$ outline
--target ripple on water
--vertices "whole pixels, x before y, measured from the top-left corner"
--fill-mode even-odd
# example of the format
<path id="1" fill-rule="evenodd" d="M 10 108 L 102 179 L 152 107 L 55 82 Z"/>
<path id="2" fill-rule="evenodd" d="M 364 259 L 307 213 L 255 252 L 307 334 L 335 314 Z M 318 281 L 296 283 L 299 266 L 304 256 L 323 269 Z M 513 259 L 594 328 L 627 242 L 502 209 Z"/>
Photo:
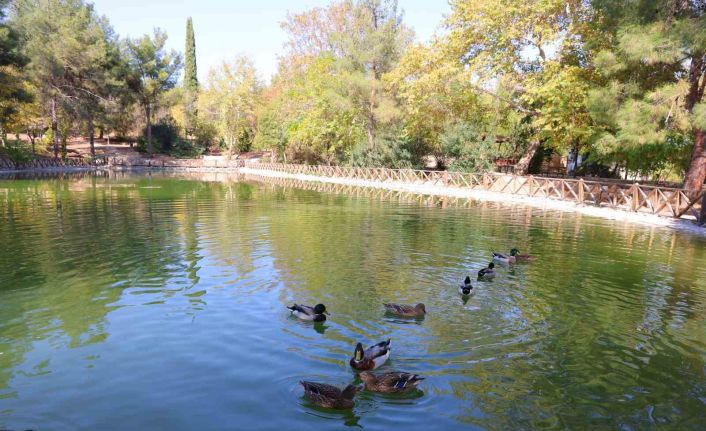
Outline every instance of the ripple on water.
<path id="1" fill-rule="evenodd" d="M 705 341 L 702 318 L 706 305 L 705 241 L 669 231 L 539 209 L 478 202 L 461 208 L 319 193 L 311 190 L 230 181 L 208 183 L 153 175 L 148 178 L 127 176 L 115 178 L 73 177 L 67 180 L 0 182 L 0 218 L 0 269 L 0 426 L 15 429 L 108 429 L 120 422 L 125 428 L 220 429 L 224 423 L 252 424 L 253 429 L 362 427 L 373 430 L 395 427 L 461 429 L 548 429 L 623 428 L 699 429 L 706 403 Z M 356 342 L 368 345 L 392 338 L 392 359 L 378 371 L 403 370 L 425 375 L 419 391 L 399 396 L 362 392 L 352 412 L 319 409 L 306 401 L 299 380 L 321 381 L 341 387 L 361 381 L 348 364 Z M 495 280 L 475 281 L 475 272 L 488 264 L 492 251 L 507 251 L 514 246 L 537 257 L 536 263 L 498 266 Z M 323 324 L 298 321 L 284 307 L 292 302 L 325 303 L 332 316 Z M 382 302 L 425 303 L 429 314 L 423 319 L 405 319 L 385 314 Z M 459 297 L 458 286 L 467 274 L 473 278 L 474 296 Z"/>

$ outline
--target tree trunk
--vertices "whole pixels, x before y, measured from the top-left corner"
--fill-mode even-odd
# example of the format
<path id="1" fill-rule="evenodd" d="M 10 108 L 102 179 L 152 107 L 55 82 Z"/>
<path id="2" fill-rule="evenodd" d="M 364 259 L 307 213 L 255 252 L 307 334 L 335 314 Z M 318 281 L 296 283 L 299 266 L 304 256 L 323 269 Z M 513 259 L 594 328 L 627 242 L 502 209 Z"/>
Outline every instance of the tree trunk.
<path id="1" fill-rule="evenodd" d="M 103 127 L 99 127 L 99 139 L 104 139 L 104 129 Z"/>
<path id="2" fill-rule="evenodd" d="M 371 98 L 368 109 L 367 135 L 368 141 L 370 148 L 374 148 L 374 132 L 375 122 L 374 113 L 374 109 L 375 87 L 371 91 Z"/>
<path id="3" fill-rule="evenodd" d="M 31 143 L 32 153 L 32 155 L 36 157 L 35 143 L 36 137 L 32 132 L 31 130 L 27 130 L 27 134 L 30 139 Z"/>
<path id="4" fill-rule="evenodd" d="M 53 145 L 54 159 L 58 159 L 59 148 L 58 135 L 58 127 L 56 107 L 56 101 L 55 97 L 51 97 L 51 123 L 52 137 Z"/>
<path id="5" fill-rule="evenodd" d="M 704 143 L 706 131 L 698 127 L 694 129 L 694 145 L 690 164 L 685 176 L 684 187 L 688 196 L 692 199 L 697 198 L 700 191 L 706 178 L 706 143 Z M 692 56 L 689 74 L 689 91 L 685 100 L 685 107 L 687 111 L 691 113 L 695 105 L 700 102 L 703 97 L 704 86 L 706 86 L 706 78 L 703 77 L 706 70 L 706 66 L 703 54 L 699 53 Z"/>
<path id="6" fill-rule="evenodd" d="M 93 118 L 91 116 L 89 119 L 89 137 L 90 149 L 90 153 L 92 157 L 95 157 L 95 142 L 94 144 L 95 138 L 95 134 Z"/>
<path id="7" fill-rule="evenodd" d="M 148 103 L 145 108 L 146 115 L 147 131 L 147 149 L 149 157 L 152 158 L 153 150 L 152 145 L 152 141 L 151 118 L 151 107 Z"/>
<path id="8" fill-rule="evenodd" d="M 513 171 L 517 174 L 522 175 L 526 175 L 529 168 L 529 165 L 537 150 L 540 144 L 538 140 L 531 141 L 529 146 L 524 154 L 515 166 Z"/>
<path id="9" fill-rule="evenodd" d="M 687 192 L 687 195 L 692 199 L 696 198 L 701 190 L 706 179 L 706 132 L 701 129 L 696 129 L 695 134 L 691 161 L 685 177 L 684 188 Z"/>

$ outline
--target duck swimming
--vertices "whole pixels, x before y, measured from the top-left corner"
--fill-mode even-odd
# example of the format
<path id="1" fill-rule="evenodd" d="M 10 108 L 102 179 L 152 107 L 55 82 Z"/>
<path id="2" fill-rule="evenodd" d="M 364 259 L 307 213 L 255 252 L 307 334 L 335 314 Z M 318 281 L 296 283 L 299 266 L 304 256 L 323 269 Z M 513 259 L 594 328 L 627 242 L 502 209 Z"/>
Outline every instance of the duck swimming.
<path id="1" fill-rule="evenodd" d="M 361 388 L 351 385 L 342 390 L 334 386 L 326 384 L 306 381 L 299 381 L 304 388 L 306 398 L 312 403 L 324 408 L 343 409 L 351 409 L 354 405 L 354 396 Z"/>
<path id="2" fill-rule="evenodd" d="M 353 358 L 351 358 L 350 363 L 352 368 L 363 371 L 377 368 L 387 361 L 391 352 L 391 340 L 387 340 L 364 349 L 361 343 L 357 344 L 355 349 Z"/>
<path id="3" fill-rule="evenodd" d="M 493 260 L 502 263 L 515 263 L 516 261 L 516 255 L 518 254 L 519 250 L 515 248 L 514 248 L 510 250 L 510 254 L 508 255 L 503 254 L 498 252 L 493 252 Z"/>
<path id="4" fill-rule="evenodd" d="M 318 304 L 312 308 L 311 306 L 296 304 L 287 307 L 292 313 L 295 316 L 302 320 L 318 322 L 322 322 L 326 320 L 326 307 L 322 304 Z"/>
<path id="5" fill-rule="evenodd" d="M 403 392 L 416 388 L 420 381 L 424 380 L 424 378 L 416 374 L 404 372 L 390 372 L 378 374 L 374 374 L 368 371 L 360 372 L 360 377 L 363 382 L 366 389 L 371 391 L 388 393 Z"/>
<path id="6" fill-rule="evenodd" d="M 510 251 L 510 255 L 505 255 L 497 252 L 493 252 L 493 260 L 503 263 L 514 263 L 517 261 L 531 261 L 535 260 L 534 256 L 528 255 L 520 254 L 518 248 L 512 248 Z"/>
<path id="7" fill-rule="evenodd" d="M 495 265 L 493 262 L 489 262 L 488 267 L 482 269 L 478 271 L 478 277 L 479 279 L 484 278 L 491 278 L 495 276 L 495 272 L 494 269 Z"/>
<path id="8" fill-rule="evenodd" d="M 463 284 L 459 286 L 459 294 L 466 296 L 471 294 L 473 289 L 473 285 L 472 287 L 471 282 L 470 276 L 467 276 L 465 279 Z"/>
<path id="9" fill-rule="evenodd" d="M 425 305 L 423 303 L 419 303 L 414 306 L 408 305 L 389 303 L 384 303 L 383 305 L 388 313 L 394 314 L 399 316 L 410 317 L 420 317 L 425 315 L 426 313 Z"/>

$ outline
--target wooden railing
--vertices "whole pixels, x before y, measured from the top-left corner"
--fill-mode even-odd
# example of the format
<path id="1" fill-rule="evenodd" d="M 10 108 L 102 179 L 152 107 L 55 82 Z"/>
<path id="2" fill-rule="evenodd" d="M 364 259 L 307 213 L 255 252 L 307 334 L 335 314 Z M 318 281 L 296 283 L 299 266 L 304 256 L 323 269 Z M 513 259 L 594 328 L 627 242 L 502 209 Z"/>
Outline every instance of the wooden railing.
<path id="1" fill-rule="evenodd" d="M 258 170 L 264 170 L 299 175 L 308 175 L 335 178 L 345 178 L 382 183 L 392 183 L 411 184 L 423 186 L 438 186 L 512 194 L 517 195 L 570 201 L 579 204 L 590 205 L 677 218 L 700 219 L 703 191 L 694 199 L 690 199 L 684 189 L 676 188 L 624 183 L 609 181 L 604 182 L 591 180 L 540 177 L 495 173 L 468 173 L 403 169 L 343 167 L 335 166 L 300 165 L 273 163 L 255 163 L 241 162 L 238 166 Z"/>
<path id="2" fill-rule="evenodd" d="M 6 158 L 0 157 L 0 170 L 33 170 L 52 169 L 78 167 L 88 167 L 106 165 L 107 163 L 107 158 L 96 158 L 92 160 L 91 159 L 77 158 L 60 159 L 48 158 L 38 158 L 25 162 L 15 162 Z"/>

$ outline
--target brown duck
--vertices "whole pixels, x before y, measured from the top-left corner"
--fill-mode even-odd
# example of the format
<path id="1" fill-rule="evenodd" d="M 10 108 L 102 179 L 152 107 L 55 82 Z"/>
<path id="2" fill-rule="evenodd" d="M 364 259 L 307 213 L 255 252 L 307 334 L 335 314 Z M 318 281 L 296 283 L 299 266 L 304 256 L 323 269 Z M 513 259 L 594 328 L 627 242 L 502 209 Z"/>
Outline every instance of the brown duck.
<path id="1" fill-rule="evenodd" d="M 384 306 L 387 312 L 395 315 L 407 317 L 420 317 L 425 315 L 426 313 L 425 305 L 423 303 L 419 303 L 414 306 L 408 305 L 389 303 L 385 303 Z"/>
<path id="2" fill-rule="evenodd" d="M 324 408 L 341 409 L 351 409 L 354 405 L 354 396 L 361 388 L 349 384 L 345 389 L 341 390 L 334 386 L 326 384 L 306 381 L 299 381 L 304 388 L 304 394 L 307 399 L 314 404 Z"/>
<path id="3" fill-rule="evenodd" d="M 360 377 L 363 382 L 366 389 L 371 391 L 388 393 L 403 392 L 416 388 L 420 381 L 425 378 L 415 374 L 404 372 L 396 372 L 396 371 L 377 374 L 367 371 L 360 373 Z"/>

